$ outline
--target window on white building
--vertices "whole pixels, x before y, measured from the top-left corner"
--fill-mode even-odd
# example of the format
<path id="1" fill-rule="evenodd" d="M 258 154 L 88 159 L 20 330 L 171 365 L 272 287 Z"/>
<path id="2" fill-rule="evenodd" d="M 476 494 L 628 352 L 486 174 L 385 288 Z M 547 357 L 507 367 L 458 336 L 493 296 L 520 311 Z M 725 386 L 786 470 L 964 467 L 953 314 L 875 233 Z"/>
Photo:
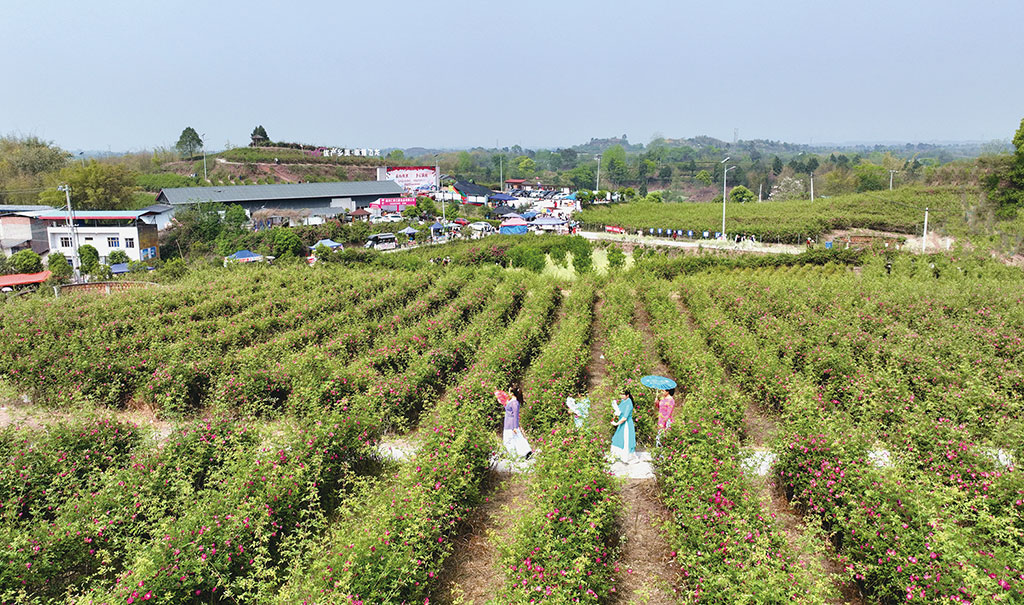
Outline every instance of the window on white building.
<path id="1" fill-rule="evenodd" d="M 72 243 L 72 237 L 60 237 L 60 247 L 65 248 L 71 248 L 73 244 Z"/>
<path id="2" fill-rule="evenodd" d="M 134 238 L 130 237 L 126 237 L 125 240 L 125 248 L 129 248 L 130 249 L 135 248 L 135 242 Z"/>
<path id="3" fill-rule="evenodd" d="M 119 248 L 120 244 L 119 237 L 107 237 L 107 244 L 109 248 Z"/>

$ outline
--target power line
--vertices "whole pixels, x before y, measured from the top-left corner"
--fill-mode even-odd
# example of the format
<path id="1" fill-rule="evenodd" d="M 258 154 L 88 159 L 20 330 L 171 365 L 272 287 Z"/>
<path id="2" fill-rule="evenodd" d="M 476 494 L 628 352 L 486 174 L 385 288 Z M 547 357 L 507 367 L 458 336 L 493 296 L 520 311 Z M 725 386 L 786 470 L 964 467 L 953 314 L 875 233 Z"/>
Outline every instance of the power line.
<path id="1" fill-rule="evenodd" d="M 45 187 L 41 188 L 33 189 L 9 190 L 0 190 L 0 194 L 12 194 L 33 193 L 37 193 L 48 190 L 50 188 Z"/>

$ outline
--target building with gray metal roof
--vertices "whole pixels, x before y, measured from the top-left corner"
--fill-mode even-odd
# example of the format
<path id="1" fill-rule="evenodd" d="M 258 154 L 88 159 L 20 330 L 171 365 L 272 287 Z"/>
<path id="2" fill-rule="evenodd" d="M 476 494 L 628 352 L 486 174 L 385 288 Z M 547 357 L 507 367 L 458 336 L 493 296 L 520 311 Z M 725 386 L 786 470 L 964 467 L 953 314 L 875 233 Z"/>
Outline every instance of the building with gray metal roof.
<path id="1" fill-rule="evenodd" d="M 161 191 L 155 201 L 177 207 L 196 203 L 211 202 L 240 205 L 250 213 L 262 209 L 309 210 L 311 215 L 332 215 L 343 209 L 350 211 L 366 207 L 381 198 L 405 195 L 405 190 L 394 181 L 358 181 L 354 182 L 338 182 L 229 186 L 168 188 Z"/>

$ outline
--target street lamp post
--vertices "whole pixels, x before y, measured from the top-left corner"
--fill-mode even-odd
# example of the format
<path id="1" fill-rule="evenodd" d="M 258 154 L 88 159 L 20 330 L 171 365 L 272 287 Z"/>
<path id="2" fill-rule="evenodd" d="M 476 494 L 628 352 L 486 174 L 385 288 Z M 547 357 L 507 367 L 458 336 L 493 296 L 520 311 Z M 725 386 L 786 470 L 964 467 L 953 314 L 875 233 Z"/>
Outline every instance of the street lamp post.
<path id="1" fill-rule="evenodd" d="M 723 173 L 723 186 L 722 219 L 721 237 L 724 241 L 725 238 L 725 216 L 726 208 L 727 186 L 727 172 L 737 166 L 729 166 L 724 168 Z M 719 163 L 724 164 L 731 159 L 728 156 Z"/>
<path id="2" fill-rule="evenodd" d="M 893 175 L 899 171 L 890 169 L 889 171 L 890 175 L 890 186 L 889 188 L 891 192 L 893 189 Z"/>
<path id="3" fill-rule="evenodd" d="M 201 137 L 202 146 L 203 152 L 203 156 L 204 178 L 204 182 L 208 180 L 207 171 L 206 155 L 205 148 L 205 132 Z"/>
<path id="4" fill-rule="evenodd" d="M 814 176 L 813 172 L 809 172 L 810 180 L 810 201 L 812 201 L 813 203 L 814 197 L 814 182 L 813 178 Z"/>
<path id="5" fill-rule="evenodd" d="M 597 154 L 596 158 L 597 162 L 597 170 L 595 186 L 595 195 L 599 190 L 600 172 L 601 156 Z"/>

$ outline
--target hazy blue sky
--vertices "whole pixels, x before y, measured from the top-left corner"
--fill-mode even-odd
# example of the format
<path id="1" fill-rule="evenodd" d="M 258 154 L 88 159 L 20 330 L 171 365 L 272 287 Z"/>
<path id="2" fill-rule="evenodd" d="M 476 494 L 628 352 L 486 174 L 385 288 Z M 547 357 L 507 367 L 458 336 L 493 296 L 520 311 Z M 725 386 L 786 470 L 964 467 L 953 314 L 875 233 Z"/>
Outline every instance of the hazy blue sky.
<path id="1" fill-rule="evenodd" d="M 1024 4 L 1021 0 L 865 1 L 732 0 L 728 2 L 524 0 L 500 3 L 483 0 L 279 2 L 5 1 L 0 6 L 0 82 L 0 134 L 37 135 L 70 149 L 134 150 L 173 145 L 185 125 L 206 134 L 209 148 L 246 143 L 253 127 L 262 123 L 273 139 L 352 147 L 568 146 L 594 138 L 627 134 L 632 142 L 647 142 L 656 134 L 674 138 L 705 134 L 731 141 L 735 127 L 741 139 L 764 138 L 794 142 L 977 140 L 1010 139 L 1024 116 Z"/>

